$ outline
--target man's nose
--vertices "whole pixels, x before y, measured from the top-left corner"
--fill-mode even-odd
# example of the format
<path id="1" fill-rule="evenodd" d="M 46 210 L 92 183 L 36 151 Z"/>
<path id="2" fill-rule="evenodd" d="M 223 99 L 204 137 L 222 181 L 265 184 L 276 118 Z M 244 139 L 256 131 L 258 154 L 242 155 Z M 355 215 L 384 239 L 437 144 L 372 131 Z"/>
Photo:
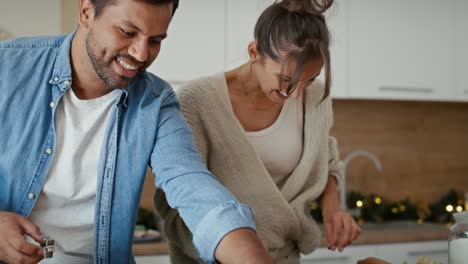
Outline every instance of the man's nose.
<path id="1" fill-rule="evenodd" d="M 142 63 L 146 62 L 148 58 L 149 55 L 147 54 L 149 53 L 148 44 L 146 40 L 137 40 L 139 41 L 135 41 L 131 46 L 129 50 L 129 55 L 130 55 L 135 59 Z"/>

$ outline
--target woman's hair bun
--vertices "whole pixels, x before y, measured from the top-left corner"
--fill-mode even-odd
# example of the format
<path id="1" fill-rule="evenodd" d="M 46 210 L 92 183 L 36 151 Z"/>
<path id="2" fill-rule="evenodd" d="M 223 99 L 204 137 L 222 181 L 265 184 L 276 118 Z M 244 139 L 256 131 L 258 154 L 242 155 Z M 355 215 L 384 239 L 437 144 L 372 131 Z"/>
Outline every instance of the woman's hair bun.
<path id="1" fill-rule="evenodd" d="M 333 2 L 333 0 L 282 0 L 281 5 L 289 11 L 291 12 L 304 13 L 309 13 L 315 15 L 322 14 L 332 6 Z"/>

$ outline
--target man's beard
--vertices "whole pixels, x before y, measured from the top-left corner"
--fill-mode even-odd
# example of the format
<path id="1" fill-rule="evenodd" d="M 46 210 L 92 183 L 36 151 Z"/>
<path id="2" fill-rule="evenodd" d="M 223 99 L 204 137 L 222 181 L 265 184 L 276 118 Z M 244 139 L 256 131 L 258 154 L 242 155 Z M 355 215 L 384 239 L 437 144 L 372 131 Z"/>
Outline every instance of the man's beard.
<path id="1" fill-rule="evenodd" d="M 120 89 L 128 87 L 132 82 L 137 77 L 143 72 L 144 66 L 135 78 L 128 78 L 124 76 L 118 75 L 112 68 L 112 62 L 115 61 L 118 55 L 107 61 L 103 58 L 99 57 L 95 52 L 96 47 L 96 43 L 93 32 L 90 32 L 86 40 L 86 47 L 88 55 L 95 71 L 101 80 L 112 89 Z"/>

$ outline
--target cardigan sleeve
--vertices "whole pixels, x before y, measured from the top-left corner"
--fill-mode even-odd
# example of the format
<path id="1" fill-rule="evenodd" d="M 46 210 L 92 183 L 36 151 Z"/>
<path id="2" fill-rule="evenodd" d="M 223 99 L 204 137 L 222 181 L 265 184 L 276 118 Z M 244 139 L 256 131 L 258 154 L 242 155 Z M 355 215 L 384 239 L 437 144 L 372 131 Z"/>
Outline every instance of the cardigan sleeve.
<path id="1" fill-rule="evenodd" d="M 198 102 L 197 97 L 193 89 L 183 87 L 178 95 L 177 95 L 181 106 L 181 110 L 184 116 L 186 121 L 189 125 L 192 130 L 193 135 L 196 147 L 204 162 L 208 165 L 209 142 L 206 134 L 206 130 L 203 125 L 201 117 L 199 107 L 201 102 Z"/>
<path id="2" fill-rule="evenodd" d="M 339 159 L 339 156 L 337 142 L 335 138 L 331 136 L 330 135 L 328 140 L 329 154 L 329 175 L 333 176 L 336 178 L 340 192 L 341 192 L 343 188 L 344 174 L 344 165 L 343 161 Z"/>
<path id="3" fill-rule="evenodd" d="M 338 186 L 340 192 L 344 191 L 343 185 L 344 183 L 344 165 L 343 161 L 339 159 L 339 154 L 337 140 L 333 137 L 329 135 L 328 140 L 328 155 L 329 171 L 329 175 L 334 176 L 337 182 Z M 333 125 L 333 117 L 332 102 L 331 98 L 327 98 L 327 109 L 326 114 L 327 112 L 328 126 L 328 130 L 329 132 Z"/>

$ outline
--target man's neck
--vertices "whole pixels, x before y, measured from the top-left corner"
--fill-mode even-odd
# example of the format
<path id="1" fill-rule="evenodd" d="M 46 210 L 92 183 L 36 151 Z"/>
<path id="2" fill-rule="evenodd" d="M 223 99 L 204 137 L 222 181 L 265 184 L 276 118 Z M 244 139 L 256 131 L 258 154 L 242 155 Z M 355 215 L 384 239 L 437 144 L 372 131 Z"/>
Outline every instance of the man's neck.
<path id="1" fill-rule="evenodd" d="M 93 99 L 105 95 L 113 90 L 99 78 L 89 58 L 86 47 L 86 36 L 79 29 L 72 41 L 71 50 L 71 64 L 73 80 L 72 88 L 74 92 L 79 99 L 86 100 Z"/>

